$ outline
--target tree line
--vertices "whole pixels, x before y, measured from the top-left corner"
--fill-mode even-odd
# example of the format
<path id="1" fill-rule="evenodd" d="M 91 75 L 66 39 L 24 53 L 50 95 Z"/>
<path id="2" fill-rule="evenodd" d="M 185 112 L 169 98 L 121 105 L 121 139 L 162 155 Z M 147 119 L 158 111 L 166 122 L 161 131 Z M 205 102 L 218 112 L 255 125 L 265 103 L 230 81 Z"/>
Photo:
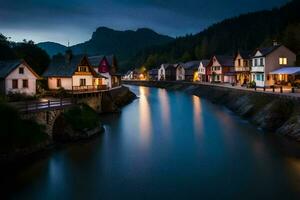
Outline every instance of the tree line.
<path id="1" fill-rule="evenodd" d="M 275 8 L 271 10 L 255 12 L 241 15 L 237 17 L 231 18 L 215 24 L 209 27 L 200 33 L 177 38 L 168 44 L 150 48 L 141 51 L 128 62 L 128 66 L 134 67 L 145 66 L 149 69 L 159 66 L 161 63 L 184 62 L 191 60 L 207 59 L 214 54 L 234 55 L 237 50 L 254 50 L 257 48 L 272 45 L 273 40 L 285 45 L 297 54 L 298 65 L 299 65 L 300 47 L 300 0 L 294 0 L 279 8 Z"/>
<path id="2" fill-rule="evenodd" d="M 9 41 L 7 37 L 0 33 L 0 61 L 12 60 L 17 59 L 23 59 L 32 67 L 34 71 L 40 75 L 45 71 L 48 66 L 50 62 L 50 58 L 48 54 L 43 50 L 36 45 L 35 45 L 33 41 L 29 40 L 30 41 L 24 40 L 23 41 L 23 42 L 18 43 Z"/>

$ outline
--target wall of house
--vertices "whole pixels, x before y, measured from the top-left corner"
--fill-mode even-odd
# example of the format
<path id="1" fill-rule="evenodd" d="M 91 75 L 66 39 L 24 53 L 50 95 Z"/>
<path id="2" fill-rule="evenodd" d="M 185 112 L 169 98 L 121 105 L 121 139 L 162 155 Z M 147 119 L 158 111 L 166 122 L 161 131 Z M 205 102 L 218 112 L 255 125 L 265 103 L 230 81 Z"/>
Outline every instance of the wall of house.
<path id="1" fill-rule="evenodd" d="M 61 79 L 61 87 L 67 90 L 72 90 L 72 78 L 64 78 L 55 77 L 51 78 L 48 78 L 48 86 L 50 90 L 54 90 L 59 89 L 57 86 L 57 79 Z"/>
<path id="2" fill-rule="evenodd" d="M 185 80 L 185 69 L 182 67 L 180 66 L 176 68 L 176 80 L 180 81 L 181 80 Z"/>
<path id="3" fill-rule="evenodd" d="M 296 61 L 296 55 L 284 46 L 282 46 L 280 47 L 266 57 L 265 66 L 266 85 L 272 85 L 274 84 L 274 80 L 269 76 L 269 80 L 267 80 L 268 77 L 267 77 L 269 73 L 275 70 L 288 66 L 294 66 L 294 65 Z M 280 65 L 279 62 L 279 58 L 281 57 L 286 57 L 288 62 L 287 61 L 287 65 Z"/>
<path id="4" fill-rule="evenodd" d="M 101 75 L 107 78 L 106 80 L 105 78 L 104 84 L 107 85 L 108 88 L 112 88 L 112 79 L 110 74 L 108 73 L 110 72 L 105 72 L 107 73 L 100 73 Z"/>
<path id="5" fill-rule="evenodd" d="M 165 80 L 165 69 L 166 68 L 162 67 L 158 70 L 158 80 L 162 80 L 161 79 Z"/>
<path id="6" fill-rule="evenodd" d="M 93 76 L 91 75 L 74 75 L 73 77 L 72 75 L 73 86 L 80 86 L 80 79 L 86 79 L 86 85 L 88 86 L 92 86 L 93 84 Z"/>
<path id="7" fill-rule="evenodd" d="M 37 77 L 30 71 L 26 65 L 21 64 L 21 65 L 14 70 L 6 77 L 5 82 L 5 93 L 7 94 L 10 92 L 16 93 L 15 92 L 21 93 L 25 93 L 29 95 L 35 95 L 36 93 L 36 83 Z M 17 79 L 18 81 L 18 89 L 13 89 L 12 81 L 13 79 Z M 24 79 L 28 80 L 28 88 L 23 88 L 23 81 Z M 23 74 L 19 74 L 19 68 L 22 68 L 20 67 L 24 68 L 24 72 Z"/>

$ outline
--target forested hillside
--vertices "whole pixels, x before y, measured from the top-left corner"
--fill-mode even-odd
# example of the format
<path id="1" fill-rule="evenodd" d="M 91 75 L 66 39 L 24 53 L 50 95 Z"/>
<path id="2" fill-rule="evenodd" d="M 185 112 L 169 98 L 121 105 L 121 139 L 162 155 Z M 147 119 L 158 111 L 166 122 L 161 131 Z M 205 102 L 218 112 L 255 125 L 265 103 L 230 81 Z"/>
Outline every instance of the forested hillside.
<path id="1" fill-rule="evenodd" d="M 205 30 L 195 35 L 190 35 L 176 39 L 167 45 L 162 45 L 158 47 L 149 48 L 139 52 L 127 65 L 137 67 L 144 65 L 149 68 L 157 67 L 160 63 L 167 62 L 171 62 L 186 61 L 196 59 L 209 58 L 213 53 L 232 55 L 237 49 L 250 50 L 254 50 L 255 48 L 267 45 L 271 45 L 272 41 L 276 40 L 280 43 L 284 44 L 299 55 L 300 55 L 300 0 L 294 0 L 279 8 L 275 8 L 272 10 L 255 12 L 241 15 L 240 16 L 225 20 L 211 26 Z"/>

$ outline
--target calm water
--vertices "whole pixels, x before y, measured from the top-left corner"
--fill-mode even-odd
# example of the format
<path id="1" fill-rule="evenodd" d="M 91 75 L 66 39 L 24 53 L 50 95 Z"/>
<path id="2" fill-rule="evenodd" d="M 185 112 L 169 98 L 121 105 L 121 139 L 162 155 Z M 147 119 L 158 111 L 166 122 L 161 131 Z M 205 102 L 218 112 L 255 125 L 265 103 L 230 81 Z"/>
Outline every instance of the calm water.
<path id="1" fill-rule="evenodd" d="M 216 106 L 205 100 L 179 92 L 171 92 L 161 89 L 141 87 L 130 87 L 140 98 L 124 108 L 121 114 L 102 117 L 106 125 L 106 133 L 89 142 L 73 144 L 59 149 L 16 172 L 6 172 L 10 177 L 5 179 L 4 193 L 16 199 L 161 199 L 300 199 L 300 155 L 299 146 L 270 134 L 263 133 L 220 106 Z"/>

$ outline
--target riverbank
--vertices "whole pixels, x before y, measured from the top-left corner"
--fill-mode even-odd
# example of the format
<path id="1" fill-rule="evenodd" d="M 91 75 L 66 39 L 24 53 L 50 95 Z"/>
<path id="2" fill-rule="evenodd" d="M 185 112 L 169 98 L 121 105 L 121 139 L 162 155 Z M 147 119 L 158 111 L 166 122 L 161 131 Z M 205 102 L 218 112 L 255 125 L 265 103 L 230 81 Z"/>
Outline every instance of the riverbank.
<path id="1" fill-rule="evenodd" d="M 263 130 L 286 136 L 300 142 L 300 100 L 294 97 L 290 98 L 290 96 L 265 93 L 243 90 L 241 90 L 214 85 L 206 85 L 183 82 L 169 82 L 147 81 L 126 81 L 123 83 L 134 85 L 163 88 L 169 90 L 177 90 L 189 93 L 190 94 L 205 98 L 216 104 L 223 105 Z"/>
<path id="2" fill-rule="evenodd" d="M 6 165 L 8 166 L 13 163 L 21 163 L 26 162 L 27 158 L 36 157 L 41 153 L 51 150 L 61 143 L 70 143 L 88 140 L 105 131 L 98 115 L 99 113 L 97 109 L 93 108 L 93 104 L 89 105 L 84 103 L 80 103 L 71 107 L 66 108 L 54 120 L 52 132 L 47 134 L 45 125 L 40 123 L 40 121 L 45 121 L 45 115 L 42 113 L 29 118 L 23 116 L 13 107 L 4 102 L 1 102 L 2 126 L 1 124 L 2 130 L 0 134 L 1 143 L 0 154 L 0 166 Z M 121 108 L 133 101 L 137 97 L 128 88 L 123 86 L 105 94 L 103 99 L 94 103 L 102 106 L 101 107 L 102 113 L 107 113 L 120 112 Z M 13 119 L 7 123 L 6 117 Z"/>

